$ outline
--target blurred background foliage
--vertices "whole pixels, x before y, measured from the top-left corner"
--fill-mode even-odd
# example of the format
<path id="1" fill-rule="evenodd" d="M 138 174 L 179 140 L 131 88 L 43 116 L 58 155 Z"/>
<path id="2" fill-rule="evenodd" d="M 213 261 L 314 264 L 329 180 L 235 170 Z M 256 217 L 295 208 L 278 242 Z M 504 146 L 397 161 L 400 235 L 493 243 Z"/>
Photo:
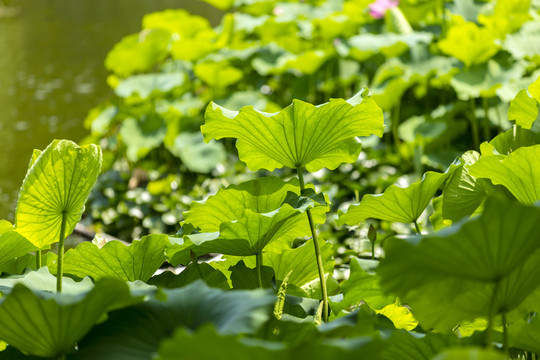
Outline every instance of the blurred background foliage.
<path id="1" fill-rule="evenodd" d="M 343 165 L 335 171 L 319 171 L 309 179 L 329 195 L 334 212 L 367 193 L 379 193 L 392 183 L 407 185 L 417 180 L 426 169 L 444 171 L 457 156 L 511 127 L 507 114 L 510 101 L 540 75 L 539 0 L 476 1 L 472 0 L 404 0 L 400 1 L 340 0 L 277 1 L 271 0 L 206 0 L 201 6 L 208 10 L 179 9 L 183 2 L 168 2 L 172 9 L 145 14 L 138 32 L 125 36 L 112 47 L 104 59 L 109 74 L 106 81 L 113 94 L 106 99 L 101 93 L 84 123 L 89 134 L 83 142 L 100 144 L 104 150 L 104 170 L 87 206 L 87 222 L 97 230 L 128 240 L 150 233 L 175 233 L 192 200 L 202 200 L 224 186 L 254 177 L 238 160 L 234 143 L 229 141 L 204 143 L 199 128 L 203 122 L 205 107 L 211 100 L 233 110 L 250 104 L 260 111 L 274 112 L 297 99 L 321 104 L 333 97 L 349 98 L 363 86 L 369 87 L 377 104 L 384 109 L 386 126 L 384 138 L 363 138 L 364 150 L 356 163 Z M 336 240 L 345 245 L 337 250 L 359 252 L 369 245 L 366 226 L 353 235 L 328 223 L 322 237 Z M 281 169 L 277 174 L 285 177 L 292 175 Z M 401 231 L 382 222 L 391 231 Z"/>

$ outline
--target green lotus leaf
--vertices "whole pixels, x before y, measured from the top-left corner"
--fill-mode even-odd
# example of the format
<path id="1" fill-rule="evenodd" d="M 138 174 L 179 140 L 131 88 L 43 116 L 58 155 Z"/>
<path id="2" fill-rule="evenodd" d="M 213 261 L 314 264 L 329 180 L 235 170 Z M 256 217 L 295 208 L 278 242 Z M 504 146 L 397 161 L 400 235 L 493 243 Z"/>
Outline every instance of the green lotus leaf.
<path id="1" fill-rule="evenodd" d="M 405 188 L 403 188 L 393 185 L 387 188 L 383 194 L 373 195 L 368 194 L 363 197 L 359 205 L 351 205 L 346 213 L 341 212 L 337 221 L 338 225 L 348 224 L 349 225 L 356 225 L 368 218 L 372 218 L 395 222 L 410 223 L 416 222 L 439 188 L 452 172 L 441 173 L 431 172 L 426 172 L 421 180 Z"/>
<path id="2" fill-rule="evenodd" d="M 449 29 L 446 37 L 439 42 L 439 47 L 443 53 L 454 57 L 465 63 L 466 67 L 475 64 L 480 64 L 485 62 L 495 55 L 499 51 L 499 46 L 495 43 L 493 34 L 489 29 L 480 27 L 473 22 L 469 22 L 461 20 L 456 20 L 459 18 L 453 18 L 456 19 Z"/>
<path id="3" fill-rule="evenodd" d="M 220 334 L 252 333 L 268 320 L 271 309 L 275 301 L 275 296 L 269 291 L 258 290 L 244 291 L 227 291 L 209 288 L 201 281 L 197 281 L 183 288 L 170 290 L 163 290 L 166 300 L 151 299 L 143 303 L 134 306 L 109 313 L 109 319 L 96 327 L 79 343 L 79 353 L 76 359 L 112 359 L 116 360 L 131 359 L 149 359 L 156 352 L 161 341 L 169 337 L 173 330 L 180 326 L 194 330 L 206 324 L 213 324 Z"/>
<path id="4" fill-rule="evenodd" d="M 505 40 L 504 45 L 508 52 L 510 52 L 514 58 L 532 60 L 538 63 L 540 55 L 540 45 L 535 40 L 540 32 L 540 26 L 537 21 L 533 20 L 523 25 L 519 31 L 515 33 L 507 35 Z"/>
<path id="5" fill-rule="evenodd" d="M 28 271 L 21 275 L 15 275 L 0 279 L 0 291 L 5 295 L 9 294 L 16 284 L 21 284 L 34 291 L 43 291 L 56 292 L 56 277 L 50 273 L 47 267 L 43 267 L 35 271 Z M 75 295 L 86 292 L 92 289 L 94 286 L 90 278 L 86 278 L 79 282 L 77 282 L 72 279 L 64 277 L 62 280 L 63 284 L 63 289 L 62 293 L 70 295 Z"/>
<path id="6" fill-rule="evenodd" d="M 356 161 L 361 147 L 355 136 L 383 135 L 383 117 L 381 109 L 374 102 L 366 88 L 348 100 L 332 99 L 328 103 L 316 106 L 294 99 L 292 104 L 277 113 L 270 114 L 257 111 L 251 107 L 245 107 L 238 111 L 232 111 L 211 103 L 208 107 L 205 115 L 206 121 L 201 129 L 206 141 L 230 137 L 236 138 L 240 159 L 245 162 L 251 170 L 266 169 L 270 171 L 285 166 L 293 168 L 306 166 L 307 170 L 312 172 L 325 168 L 334 169 L 342 163 Z"/>
<path id="7" fill-rule="evenodd" d="M 522 63 L 516 63 L 509 67 L 504 66 L 493 60 L 491 60 L 486 63 L 475 65 L 458 73 L 452 78 L 450 83 L 455 90 L 459 99 L 464 100 L 468 100 L 472 98 L 483 97 L 493 97 L 497 94 L 497 90 L 505 83 L 521 77 L 525 73 L 525 68 Z"/>
<path id="8" fill-rule="evenodd" d="M 515 124 L 520 126 L 525 129 L 530 129 L 533 123 L 536 119 L 538 115 L 538 106 L 537 101 L 533 98 L 529 96 L 527 90 L 522 89 L 510 103 L 508 114 L 508 119 L 515 122 Z"/>
<path id="9" fill-rule="evenodd" d="M 466 222 L 462 221 L 438 232 L 420 238 L 400 239 L 395 238 L 387 240 L 384 246 L 386 257 L 379 266 L 378 271 L 381 277 L 381 286 L 384 290 L 397 295 L 405 303 L 409 304 L 415 316 L 424 328 L 434 328 L 443 332 L 449 332 L 462 321 L 472 321 L 480 317 L 486 317 L 492 303 L 495 314 L 510 311 L 521 303 L 540 283 L 540 270 L 536 264 L 540 258 L 540 242 L 536 241 L 540 216 L 540 209 L 527 207 L 515 202 L 504 201 L 494 198 L 488 198 L 482 215 Z"/>
<path id="10" fill-rule="evenodd" d="M 125 37 L 118 43 L 114 47 L 107 56 L 105 62 L 106 68 L 123 77 L 126 77 L 134 73 L 148 71 L 152 69 L 156 63 L 166 58 L 171 37 L 171 35 L 168 31 L 160 29 L 154 29 L 139 33 L 133 34 Z"/>
<path id="11" fill-rule="evenodd" d="M 535 81 L 529 85 L 528 90 L 529 92 L 533 97 L 535 99 L 540 103 L 540 76 L 538 77 L 537 77 Z"/>
<path id="12" fill-rule="evenodd" d="M 502 353 L 492 349 L 481 348 L 477 347 L 456 347 L 454 348 L 446 349 L 433 358 L 433 360 L 507 360 L 508 358 Z"/>
<path id="13" fill-rule="evenodd" d="M 388 33 L 382 34 L 363 34 L 354 36 L 347 40 L 347 43 L 349 47 L 350 56 L 359 61 L 363 61 L 377 54 L 381 54 L 389 58 L 398 56 L 402 54 L 410 48 L 417 46 L 419 44 L 430 44 L 432 37 L 432 33 L 418 32 L 407 34 Z"/>
<path id="14" fill-rule="evenodd" d="M 24 273 L 28 269 L 37 270 L 36 257 L 35 253 L 31 253 L 12 259 L 4 263 L 0 267 L 0 272 L 3 274 L 20 275 Z M 48 267 L 52 265 L 56 260 L 58 256 L 54 253 L 50 251 L 42 254 L 42 266 Z"/>
<path id="15" fill-rule="evenodd" d="M 315 255 L 313 242 L 310 238 L 306 243 L 299 247 L 293 249 L 287 248 L 280 250 L 276 249 L 276 247 L 270 246 L 268 251 L 263 252 L 263 265 L 271 267 L 274 271 L 276 280 L 281 281 L 286 277 L 290 270 L 293 270 L 289 277 L 288 283 L 300 287 L 304 286 L 314 280 L 318 279 L 318 269 L 316 264 L 313 260 Z M 326 273 L 332 274 L 334 269 L 335 263 L 333 258 L 334 250 L 332 244 L 321 239 L 318 240 L 321 244 L 320 249 L 324 269 Z"/>
<path id="16" fill-rule="evenodd" d="M 352 306 L 356 306 L 363 301 L 369 305 L 372 309 L 381 310 L 386 306 L 394 303 L 397 297 L 388 295 L 381 290 L 379 283 L 379 276 L 373 273 L 369 273 L 363 269 L 361 263 L 369 265 L 373 270 L 378 263 L 375 261 L 361 260 L 356 258 L 352 258 L 350 264 L 350 277 L 340 285 L 343 290 L 343 298 L 342 302 L 338 303 L 340 307 L 344 308 Z"/>
<path id="17" fill-rule="evenodd" d="M 540 322 L 537 315 L 529 321 L 522 321 L 510 327 L 508 332 L 509 338 L 509 343 L 511 347 L 513 347 L 526 350 L 531 352 L 540 353 L 540 344 L 538 341 L 540 334 Z"/>
<path id="18" fill-rule="evenodd" d="M 17 204 L 15 224 L 18 232 L 39 248 L 59 241 L 63 216 L 66 220 L 64 236 L 71 234 L 82 214 L 86 200 L 96 180 L 101 168 L 102 155 L 100 147 L 93 145 L 87 145 L 80 147 L 69 140 L 54 140 L 41 154 L 29 170 L 22 184 Z"/>
<path id="19" fill-rule="evenodd" d="M 295 237 L 307 236 L 310 232 L 308 220 L 303 214 L 310 207 L 315 223 L 324 222 L 325 214 L 328 210 L 324 196 L 314 193 L 311 188 L 301 195 L 297 179 L 293 178 L 287 182 L 275 177 L 266 177 L 253 180 L 223 189 L 203 203 L 193 203 L 190 211 L 184 214 L 185 222 L 199 228 L 204 233 L 187 235 L 182 238 L 171 238 L 172 246 L 166 251 L 171 264 L 185 263 L 190 260 L 190 250 L 198 256 L 212 252 L 240 256 L 256 255 L 268 244 L 274 241 L 292 241 Z"/>
<path id="20" fill-rule="evenodd" d="M 261 282 L 262 286 L 259 285 L 257 269 L 252 268 L 248 268 L 241 259 L 237 264 L 231 267 L 230 268 L 231 273 L 230 277 L 233 289 L 256 289 L 261 287 L 264 288 L 273 288 L 272 278 L 274 278 L 274 274 L 273 269 L 265 265 L 261 266 Z"/>
<path id="21" fill-rule="evenodd" d="M 193 15 L 187 11 L 182 9 L 167 9 L 167 10 L 151 13 L 144 16 L 142 24 L 143 29 L 162 29 L 167 31 L 172 34 L 177 34 L 182 38 L 186 37 L 191 38 L 196 37 L 200 32 L 207 31 L 212 31 L 211 25 L 207 19 L 201 16 Z"/>
<path id="22" fill-rule="evenodd" d="M 453 343 L 457 343 L 457 339 L 453 334 L 449 335 L 431 332 L 425 334 L 413 332 L 393 332 L 391 337 L 389 339 L 382 358 L 384 360 L 401 360 L 405 359 L 410 360 L 432 360 L 435 355 Z"/>
<path id="23" fill-rule="evenodd" d="M 443 190 L 442 201 L 442 211 L 443 219 L 455 222 L 474 213 L 475 211 L 485 199 L 492 188 L 491 184 L 485 179 L 478 179 L 469 174 L 469 170 L 470 166 L 477 162 L 481 155 L 474 151 L 467 151 L 460 159 L 461 165 L 453 172 Z"/>
<path id="24" fill-rule="evenodd" d="M 172 154 L 179 157 L 183 163 L 190 171 L 204 173 L 208 173 L 215 169 L 217 165 L 223 163 L 226 159 L 227 154 L 222 144 L 217 142 L 211 142 L 207 144 L 203 141 L 203 135 L 199 132 L 195 133 L 183 132 L 176 136 L 172 145 L 167 147 Z"/>
<path id="25" fill-rule="evenodd" d="M 196 64 L 194 68 L 195 75 L 209 85 L 209 86 L 217 88 L 226 88 L 227 86 L 235 84 L 243 78 L 243 72 L 235 67 L 230 65 L 225 62 L 202 62 Z"/>
<path id="26" fill-rule="evenodd" d="M 38 248 L 14 229 L 12 224 L 5 220 L 0 220 L 0 265 L 2 265 L 9 261 L 27 254 L 32 251 L 36 251 Z"/>
<path id="27" fill-rule="evenodd" d="M 540 144 L 535 146 L 521 147 L 508 155 L 500 155 L 484 156 L 470 167 L 469 174 L 477 178 L 486 178 L 496 185 L 503 185 L 522 203 L 526 205 L 531 205 L 540 199 L 540 189 L 538 185 L 540 178 Z"/>
<path id="28" fill-rule="evenodd" d="M 147 283 L 153 285 L 160 287 L 171 288 L 179 288 L 187 285 L 200 279 L 202 279 L 208 286 L 227 290 L 230 289 L 227 278 L 221 271 L 214 269 L 209 263 L 191 263 L 177 275 L 170 271 L 166 271 L 158 275 L 152 277 Z"/>
<path id="29" fill-rule="evenodd" d="M 519 148 L 533 146 L 540 143 L 540 134 L 531 131 L 520 127 L 516 127 L 508 130 L 503 133 L 497 135 L 496 137 L 489 141 L 489 143 L 485 142 L 480 145 L 480 149 L 482 156 L 497 155 L 507 155 Z"/>
<path id="30" fill-rule="evenodd" d="M 137 119 L 130 117 L 123 120 L 119 133 L 123 142 L 126 146 L 126 156 L 130 161 L 135 162 L 147 155 L 150 151 L 163 143 L 167 130 L 167 129 L 162 118 L 154 114 L 145 116 L 141 119 Z"/>
<path id="31" fill-rule="evenodd" d="M 283 359 L 283 352 L 277 351 L 285 348 L 284 344 L 278 343 L 255 342 L 251 344 L 234 335 L 221 335 L 211 326 L 202 326 L 194 332 L 184 328 L 180 328 L 176 329 L 171 337 L 163 340 L 160 344 L 158 352 L 159 356 L 155 359 L 166 360 L 177 360 L 180 352 L 184 358 L 188 358 L 202 360 L 214 360 L 223 356 L 224 348 L 227 352 L 227 357 L 237 360 L 250 360 L 254 359 L 267 360 L 274 360 L 279 354 L 279 358 Z M 212 343 L 212 347 L 207 345 Z"/>
<path id="32" fill-rule="evenodd" d="M 185 79 L 185 74 L 181 72 L 174 72 L 170 73 L 164 73 L 148 74 L 134 75 L 120 81 L 114 90 L 117 96 L 123 98 L 127 98 L 137 94 L 140 99 L 145 99 L 154 93 L 166 93 L 183 84 Z"/>
<path id="33" fill-rule="evenodd" d="M 138 280 L 145 281 L 149 280 L 156 271 L 165 261 L 165 247 L 170 244 L 166 235 L 156 235 L 144 236 L 141 240 L 135 240 L 128 246 L 119 241 L 109 241 L 102 248 L 90 242 L 84 242 L 78 245 L 75 249 L 71 249 L 66 252 L 64 259 L 64 273 L 73 275 L 81 278 L 89 276 L 96 280 L 104 278 L 113 278 L 124 281 L 134 281 Z"/>
<path id="34" fill-rule="evenodd" d="M 128 286 L 116 280 L 109 279 L 97 283 L 91 290 L 77 294 L 55 293 L 40 291 L 34 291 L 21 284 L 15 284 L 9 295 L 2 298 L 0 305 L 0 338 L 25 353 L 45 357 L 54 357 L 74 351 L 76 343 L 105 315 L 110 308 L 120 302 L 128 301 L 132 303 L 138 301 L 132 298 Z"/>

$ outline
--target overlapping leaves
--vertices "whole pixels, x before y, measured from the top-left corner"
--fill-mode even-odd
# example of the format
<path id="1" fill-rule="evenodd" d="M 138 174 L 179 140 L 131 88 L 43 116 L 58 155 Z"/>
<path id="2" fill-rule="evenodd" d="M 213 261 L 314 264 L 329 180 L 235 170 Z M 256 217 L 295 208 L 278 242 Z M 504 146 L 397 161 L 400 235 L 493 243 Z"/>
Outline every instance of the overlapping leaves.
<path id="1" fill-rule="evenodd" d="M 273 241 L 292 241 L 295 237 L 307 236 L 311 231 L 306 217 L 302 216 L 306 209 L 313 209 L 312 213 L 316 222 L 324 221 L 327 209 L 324 196 L 315 194 L 311 188 L 301 194 L 297 179 L 293 178 L 287 182 L 275 177 L 266 177 L 253 180 L 237 185 L 232 185 L 211 197 L 204 203 L 193 203 L 191 210 L 185 214 L 185 223 L 199 228 L 202 233 L 187 235 L 182 238 L 170 238 L 176 243 L 166 251 L 170 261 L 174 264 L 185 263 L 190 260 L 190 250 L 199 256 L 207 253 L 214 252 L 231 255 L 246 256 L 258 254 L 265 246 Z"/>

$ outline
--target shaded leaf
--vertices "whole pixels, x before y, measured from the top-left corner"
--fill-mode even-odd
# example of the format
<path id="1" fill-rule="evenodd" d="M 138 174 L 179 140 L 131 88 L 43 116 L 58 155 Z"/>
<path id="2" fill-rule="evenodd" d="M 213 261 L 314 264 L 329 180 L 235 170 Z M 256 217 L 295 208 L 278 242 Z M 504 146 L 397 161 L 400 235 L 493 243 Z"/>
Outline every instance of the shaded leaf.
<path id="1" fill-rule="evenodd" d="M 21 284 L 15 284 L 10 294 L 2 299 L 0 306 L 0 338 L 22 351 L 34 355 L 46 357 L 51 357 L 74 351 L 75 345 L 110 308 L 117 303 L 131 298 L 128 287 L 124 284 L 115 280 L 107 280 L 96 283 L 92 290 L 75 294 L 61 294 L 39 291 L 33 291 Z"/>
<path id="2" fill-rule="evenodd" d="M 461 222 L 438 232 L 421 238 L 401 239 L 391 239 L 385 242 L 386 258 L 380 264 L 378 272 L 381 276 L 381 285 L 383 289 L 399 296 L 402 301 L 410 305 L 413 312 L 424 328 L 434 327 L 439 330 L 448 332 L 462 321 L 472 321 L 487 314 L 492 298 L 496 298 L 495 311 L 509 311 L 519 305 L 529 293 L 540 284 L 539 269 L 534 264 L 538 261 L 540 254 L 540 243 L 535 241 L 540 219 L 540 209 L 527 207 L 520 204 L 489 198 L 482 215 L 467 222 Z"/>
<path id="3" fill-rule="evenodd" d="M 485 178 L 490 179 L 493 184 L 505 186 L 520 202 L 526 205 L 531 205 L 540 199 L 540 189 L 538 185 L 540 181 L 540 145 L 526 147 L 522 147 L 518 149 L 506 156 L 502 155 L 484 156 L 477 161 L 474 165 L 470 166 L 469 174 L 477 178 Z"/>
<path id="4" fill-rule="evenodd" d="M 184 73 L 178 72 L 171 73 L 144 74 L 132 76 L 124 80 L 121 80 L 114 90 L 117 96 L 122 98 L 126 98 L 137 94 L 142 99 L 148 98 L 152 93 L 157 92 L 164 93 L 170 91 L 175 88 L 181 86 L 184 82 L 185 77 Z"/>
<path id="5" fill-rule="evenodd" d="M 210 265 L 206 263 L 199 263 L 197 264 L 191 263 L 177 275 L 170 271 L 166 271 L 158 275 L 152 277 L 148 282 L 148 284 L 167 288 L 180 288 L 185 286 L 200 279 L 202 279 L 208 286 L 223 289 L 225 290 L 230 289 L 227 278 L 221 271 L 215 269 Z"/>
<path id="6" fill-rule="evenodd" d="M 209 288 L 201 281 L 197 281 L 183 288 L 163 291 L 166 296 L 166 300 L 153 299 L 137 305 L 110 313 L 107 321 L 93 328 L 91 332 L 79 343 L 80 350 L 77 359 L 110 359 L 119 360 L 148 359 L 156 352 L 161 341 L 169 336 L 173 330 L 180 326 L 194 330 L 205 324 L 213 324 L 220 334 L 233 334 L 253 332 L 267 320 L 276 297 L 267 291 L 260 290 L 244 291 L 226 291 Z"/>

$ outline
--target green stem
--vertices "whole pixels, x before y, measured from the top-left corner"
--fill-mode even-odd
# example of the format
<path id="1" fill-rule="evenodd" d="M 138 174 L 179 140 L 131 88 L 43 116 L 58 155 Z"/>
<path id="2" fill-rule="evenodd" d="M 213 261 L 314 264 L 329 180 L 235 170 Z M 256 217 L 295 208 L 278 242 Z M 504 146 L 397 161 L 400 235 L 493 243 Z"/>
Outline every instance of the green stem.
<path id="1" fill-rule="evenodd" d="M 64 210 L 62 213 L 62 220 L 59 239 L 58 255 L 57 266 L 57 292 L 61 292 L 62 290 L 63 265 L 64 251 L 65 230 L 66 228 L 67 214 Z"/>
<path id="2" fill-rule="evenodd" d="M 263 288 L 262 279 L 262 266 L 263 260 L 262 255 L 262 251 L 260 251 L 260 252 L 256 254 L 256 269 L 258 285 L 261 288 Z"/>
<path id="3" fill-rule="evenodd" d="M 396 151 L 399 155 L 399 148 L 400 142 L 398 128 L 399 130 L 399 126 L 400 104 L 400 100 L 399 100 L 393 110 L 391 128 L 395 146 L 396 147 Z"/>
<path id="4" fill-rule="evenodd" d="M 491 133 L 489 115 L 489 100 L 488 98 L 484 98 L 482 99 L 483 103 L 484 113 L 484 117 L 485 117 L 483 126 L 484 134 L 484 141 L 489 141 L 491 138 Z"/>
<path id="5" fill-rule="evenodd" d="M 326 323 L 328 320 L 328 314 L 329 304 L 326 284 L 323 263 L 319 244 L 314 222 L 309 208 L 306 212 L 312 235 L 314 245 L 317 264 L 318 268 L 319 276 L 321 287 L 321 292 L 323 304 L 323 319 Z M 297 167 L 297 172 L 301 190 L 302 192 L 305 188 L 304 180 L 302 171 L 303 171 L 302 167 Z"/>
<path id="6" fill-rule="evenodd" d="M 488 348 L 492 345 L 493 341 L 493 324 L 495 316 L 495 309 L 496 299 L 500 283 L 500 279 L 495 282 L 495 286 L 493 292 L 492 298 L 489 306 L 488 321 L 486 333 L 486 345 L 485 343 L 486 348 Z"/>
<path id="7" fill-rule="evenodd" d="M 36 268 L 39 269 L 41 268 L 42 264 L 42 257 L 41 250 L 37 250 L 39 251 L 36 251 Z"/>
<path id="8" fill-rule="evenodd" d="M 479 149 L 480 140 L 479 139 L 479 135 L 478 120 L 476 116 L 476 106 L 475 99 L 471 98 L 470 102 L 471 110 L 471 127 L 473 138 L 474 147 L 476 150 Z"/>
<path id="9" fill-rule="evenodd" d="M 375 258 L 375 242 L 371 242 L 372 248 L 372 252 L 371 259 L 374 260 Z"/>
<path id="10" fill-rule="evenodd" d="M 503 349 L 504 353 L 508 356 L 509 352 L 508 339 L 508 333 L 507 324 L 506 313 L 507 312 L 503 311 L 501 316 L 502 316 L 503 336 Z"/>
<path id="11" fill-rule="evenodd" d="M 416 231 L 418 235 L 422 235 L 421 230 L 416 220 L 414 220 L 413 223 L 415 227 Z"/>

